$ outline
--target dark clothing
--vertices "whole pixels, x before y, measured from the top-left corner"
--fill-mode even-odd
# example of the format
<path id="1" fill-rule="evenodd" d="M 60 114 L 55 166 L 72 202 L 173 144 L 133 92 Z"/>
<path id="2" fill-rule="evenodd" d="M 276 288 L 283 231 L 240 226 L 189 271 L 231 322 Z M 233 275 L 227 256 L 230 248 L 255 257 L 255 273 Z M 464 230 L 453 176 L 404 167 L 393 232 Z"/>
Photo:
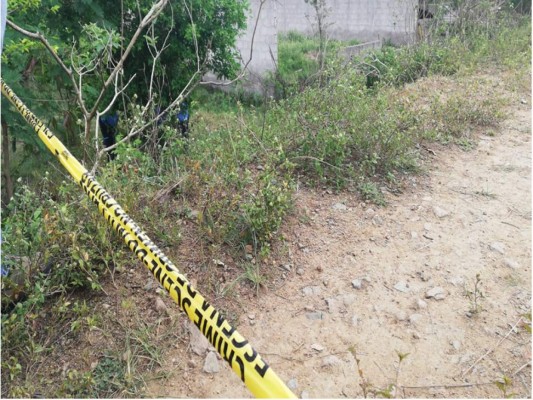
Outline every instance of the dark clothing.
<path id="1" fill-rule="evenodd" d="M 116 142 L 115 138 L 117 129 L 118 119 L 118 114 L 102 116 L 100 116 L 99 121 L 100 128 L 102 132 L 103 138 L 103 146 L 106 148 L 111 146 L 115 144 Z M 109 160 L 113 160 L 116 156 L 114 150 L 108 151 L 108 156 Z"/>
<path id="2" fill-rule="evenodd" d="M 188 139 L 189 135 L 189 116 L 188 105 L 185 101 L 180 104 L 180 110 L 177 115 L 178 123 L 179 128 L 182 136 L 183 137 Z"/>

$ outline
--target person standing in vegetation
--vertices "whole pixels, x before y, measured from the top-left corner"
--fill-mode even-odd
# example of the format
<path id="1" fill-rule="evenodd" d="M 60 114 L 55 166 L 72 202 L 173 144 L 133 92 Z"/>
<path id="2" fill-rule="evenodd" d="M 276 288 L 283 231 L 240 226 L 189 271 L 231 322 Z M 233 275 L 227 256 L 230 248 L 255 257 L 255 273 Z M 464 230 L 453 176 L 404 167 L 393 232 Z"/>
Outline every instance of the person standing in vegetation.
<path id="1" fill-rule="evenodd" d="M 100 128 L 102 132 L 103 138 L 103 146 L 106 148 L 111 146 L 116 143 L 116 139 L 115 139 L 118 122 L 118 115 L 117 113 L 109 115 L 101 116 L 99 119 Z M 111 162 L 116 156 L 114 150 L 108 151 L 108 157 Z"/>
<path id="2" fill-rule="evenodd" d="M 188 103 L 187 101 L 183 101 L 180 105 L 180 109 L 177 115 L 179 129 L 183 138 L 188 139 L 189 137 L 189 108 Z"/>

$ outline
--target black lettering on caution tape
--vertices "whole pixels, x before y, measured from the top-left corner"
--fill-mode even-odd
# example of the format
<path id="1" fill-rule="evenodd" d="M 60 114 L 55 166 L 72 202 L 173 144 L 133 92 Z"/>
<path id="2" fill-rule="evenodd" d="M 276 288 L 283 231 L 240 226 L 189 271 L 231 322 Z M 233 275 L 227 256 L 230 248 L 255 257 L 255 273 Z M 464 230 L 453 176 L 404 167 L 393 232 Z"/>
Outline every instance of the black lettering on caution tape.
<path id="1" fill-rule="evenodd" d="M 134 223 L 120 206 L 68 151 L 57 137 L 29 110 L 0 77 L 2 92 L 16 107 L 23 116 L 33 127 L 47 146 L 60 160 L 65 167 L 69 171 L 114 230 L 120 234 L 128 246 L 147 267 L 201 331 L 235 371 L 239 371 L 241 379 L 245 383 L 246 376 L 252 373 L 251 368 L 264 379 L 269 367 L 248 342 L 230 325 L 228 321 L 193 288 L 188 281 L 138 226 Z M 254 394 L 262 396 L 280 394 L 284 397 L 292 397 L 293 395 L 272 371 L 268 380 L 260 383 L 253 379 L 247 384 Z"/>
<path id="2" fill-rule="evenodd" d="M 128 246 L 148 268 L 154 276 L 169 293 L 174 294 L 178 305 L 189 315 L 193 315 L 192 319 L 194 323 L 208 340 L 228 363 L 232 368 L 235 363 L 240 371 L 241 380 L 245 382 L 245 369 L 247 365 L 253 365 L 254 370 L 263 378 L 269 367 L 247 340 L 243 339 L 219 312 L 191 286 L 188 281 L 138 226 L 134 223 L 120 206 L 90 174 L 86 172 L 81 176 L 80 185 L 97 207 L 104 217 L 110 224 L 123 238 Z M 194 300 L 198 295 L 201 300 L 201 306 L 190 310 Z"/>

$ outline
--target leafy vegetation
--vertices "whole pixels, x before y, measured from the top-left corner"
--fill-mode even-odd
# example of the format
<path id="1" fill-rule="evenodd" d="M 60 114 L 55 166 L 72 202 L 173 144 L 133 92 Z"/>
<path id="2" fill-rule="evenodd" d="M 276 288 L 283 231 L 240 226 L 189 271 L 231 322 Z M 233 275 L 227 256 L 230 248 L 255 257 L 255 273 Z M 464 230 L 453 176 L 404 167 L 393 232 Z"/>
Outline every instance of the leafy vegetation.
<path id="1" fill-rule="evenodd" d="M 273 249 L 280 236 L 279 230 L 292 208 L 292 196 L 297 185 L 354 191 L 367 201 L 384 204 L 383 186 L 401 189 L 402 177 L 420 170 L 424 145 L 432 142 L 464 144 L 474 140 L 473 132 L 496 125 L 502 118 L 503 103 L 485 82 L 470 82 L 469 72 L 489 66 L 516 70 L 510 81 L 517 85 L 529 75 L 530 21 L 508 11 L 498 14 L 486 25 L 436 27 L 450 33 L 437 41 L 404 48 L 388 46 L 348 65 L 332 57 L 321 71 L 311 56 L 317 49 L 317 42 L 292 33 L 280 41 L 279 101 L 240 93 L 227 94 L 198 87 L 192 94 L 191 139 L 183 139 L 170 119 L 157 126 L 162 142 L 155 153 L 147 152 L 140 137 L 125 141 L 116 148 L 117 158 L 97 169 L 98 179 L 158 245 L 175 257 L 185 241 L 209 261 L 223 253 L 231 257 L 236 270 L 228 285 L 222 286 L 218 275 L 211 270 L 207 261 L 194 272 L 204 271 L 209 283 L 198 283 L 210 293 L 228 293 L 241 283 L 257 290 L 267 282 Z M 131 272 L 135 259 L 76 186 L 53 163 L 52 157 L 39 155 L 33 134 L 21 135 L 11 169 L 16 186 L 13 198 L 2 210 L 2 263 L 10 272 L 2 281 L 2 396 L 33 396 L 38 390 L 49 396 L 137 396 L 142 390 L 142 374 L 159 364 L 158 343 L 176 328 L 172 323 L 161 329 L 161 336 L 153 337 L 163 322 L 153 315 L 140 322 L 140 310 L 131 299 L 133 293 L 113 286 L 115 277 Z M 75 121 L 80 113 L 70 108 L 73 94 L 65 77 L 34 42 L 6 39 L 6 79 L 29 98 L 39 92 L 50 93 L 53 101 L 37 108 L 32 101 L 27 101 L 39 116 L 68 114 Z M 98 343 L 102 348 L 92 366 L 77 362 L 61 366 L 57 353 L 71 348 L 64 338 L 75 342 L 94 332 L 106 332 Z M 132 126 L 149 118 L 143 111 L 145 88 L 142 79 L 129 94 L 119 131 L 122 135 Z M 76 154 L 80 154 L 83 132 L 76 123 L 71 133 L 54 119 L 47 121 Z M 89 14 L 83 7 L 94 7 L 94 15 L 105 16 L 107 3 L 87 2 L 70 5 L 77 9 L 53 9 L 65 17 L 67 29 L 77 14 Z M 94 34 L 96 43 L 112 25 L 108 20 L 88 21 L 83 32 L 73 25 L 69 29 L 87 40 Z M 188 63 L 165 61 L 160 77 L 177 76 L 170 86 L 174 92 L 183 85 L 180 74 Z M 111 311 L 101 312 L 88 304 L 107 304 L 106 287 L 118 292 L 115 304 L 121 315 L 116 322 Z M 42 73 L 35 70 L 27 83 L 15 68 L 30 57 L 38 57 Z M 426 75 L 457 88 L 448 93 L 429 87 L 408 85 Z M 191 55 L 190 26 L 179 31 L 188 47 L 184 50 L 177 39 L 172 52 Z M 2 117 L 9 121 L 11 132 L 24 125 L 11 109 L 2 107 Z M 60 48 L 67 42 L 66 32 L 45 31 Z M 230 76 L 235 66 L 228 54 L 221 50 L 226 63 L 220 64 L 221 72 Z M 136 47 L 137 55 L 128 68 L 130 72 L 141 70 L 143 49 Z M 56 368 L 49 378 L 43 374 L 40 365 L 46 361 Z M 113 49 L 121 42 L 113 33 L 110 46 L 104 45 L 100 50 Z M 32 13 L 54 5 L 42 2 L 39 9 L 27 4 Z M 214 28 L 206 23 L 205 28 L 207 42 Z M 91 48 L 80 39 L 76 45 L 86 48 L 85 55 Z M 168 25 L 172 19 L 167 15 L 159 23 Z M 92 90 L 86 87 L 83 93 L 90 99 Z M 231 9 L 237 21 L 241 10 Z M 214 12 L 215 1 L 205 10 Z M 34 26 L 44 27 L 45 19 Z M 233 41 L 233 30 L 226 43 Z M 391 394 L 392 387 L 380 394 Z"/>

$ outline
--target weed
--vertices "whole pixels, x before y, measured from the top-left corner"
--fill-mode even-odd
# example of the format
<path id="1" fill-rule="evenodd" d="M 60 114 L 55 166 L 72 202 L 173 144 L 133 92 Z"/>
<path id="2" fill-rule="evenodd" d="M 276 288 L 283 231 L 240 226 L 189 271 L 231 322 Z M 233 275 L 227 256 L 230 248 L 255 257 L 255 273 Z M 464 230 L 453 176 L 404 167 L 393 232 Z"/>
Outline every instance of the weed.
<path id="1" fill-rule="evenodd" d="M 476 277 L 473 290 L 468 290 L 465 285 L 465 296 L 469 299 L 470 303 L 470 307 L 469 312 L 474 315 L 482 311 L 482 307 L 480 302 L 485 296 L 481 290 L 481 284 L 482 286 L 481 279 L 479 272 Z"/>
<path id="2" fill-rule="evenodd" d="M 502 393 L 502 398 L 514 398 L 516 395 L 516 393 L 510 393 L 508 392 L 511 388 L 513 384 L 512 380 L 508 377 L 507 376 L 503 376 L 501 380 L 497 381 L 494 382 L 494 383 Z"/>
<path id="3" fill-rule="evenodd" d="M 371 182 L 365 182 L 359 185 L 359 190 L 363 199 L 366 201 L 369 201 L 378 205 L 383 206 L 386 204 L 384 197 L 382 193 L 376 185 L 375 183 Z"/>
<path id="4" fill-rule="evenodd" d="M 265 275 L 261 274 L 260 267 L 256 262 L 256 264 L 252 263 L 244 263 L 244 272 L 243 276 L 247 281 L 251 283 L 253 288 L 256 292 L 258 294 L 260 287 L 265 284 L 267 280 Z"/>

